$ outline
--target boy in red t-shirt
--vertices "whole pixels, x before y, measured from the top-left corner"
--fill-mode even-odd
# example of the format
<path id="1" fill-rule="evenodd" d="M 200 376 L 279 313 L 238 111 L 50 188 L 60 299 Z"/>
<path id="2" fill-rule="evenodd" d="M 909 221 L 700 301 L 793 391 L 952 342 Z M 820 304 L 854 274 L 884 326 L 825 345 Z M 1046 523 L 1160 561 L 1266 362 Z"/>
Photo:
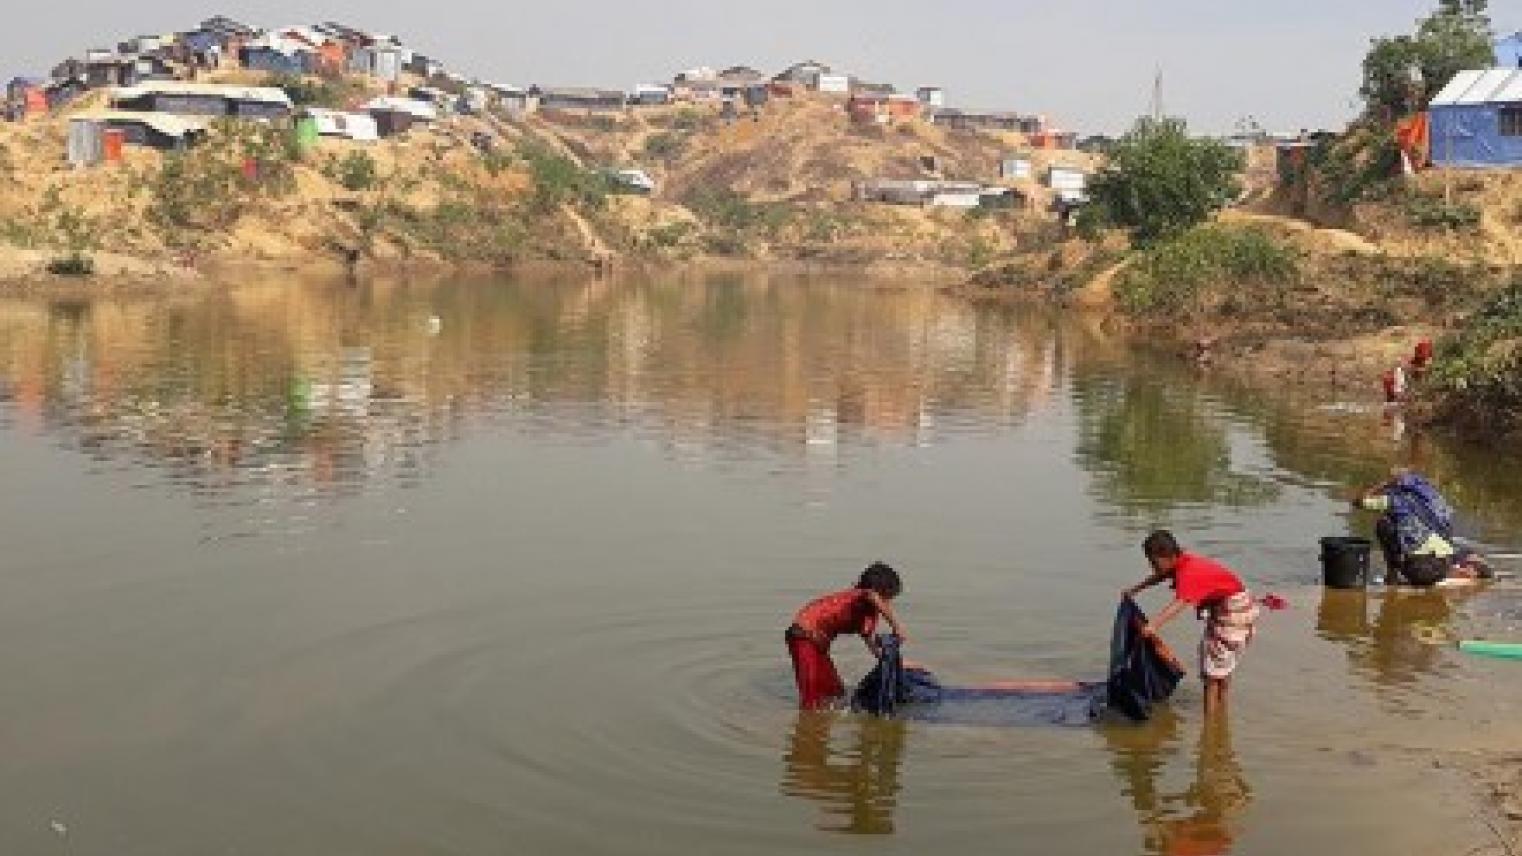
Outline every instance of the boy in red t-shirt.
<path id="1" fill-rule="evenodd" d="M 1124 591 L 1123 597 L 1133 597 L 1141 591 L 1170 579 L 1175 590 L 1175 598 L 1143 631 L 1150 635 L 1191 606 L 1206 623 L 1200 646 L 1201 675 L 1205 684 L 1204 707 L 1207 716 L 1225 712 L 1230 679 L 1238 664 L 1240 654 L 1253 638 L 1258 610 L 1253 598 L 1237 575 L 1220 563 L 1182 550 L 1172 532 L 1160 530 L 1151 534 L 1143 543 L 1143 551 L 1153 571 L 1148 578 Z"/>
<path id="2" fill-rule="evenodd" d="M 879 616 L 887 622 L 902 643 L 907 638 L 889 603 L 901 592 L 901 581 L 894 569 L 878 561 L 863 572 L 854 588 L 817 598 L 800 609 L 785 635 L 799 691 L 801 709 L 811 710 L 823 708 L 846 692 L 829 653 L 830 644 L 837 636 L 848 633 L 861 635 L 875 657 L 877 642 L 874 636 Z"/>

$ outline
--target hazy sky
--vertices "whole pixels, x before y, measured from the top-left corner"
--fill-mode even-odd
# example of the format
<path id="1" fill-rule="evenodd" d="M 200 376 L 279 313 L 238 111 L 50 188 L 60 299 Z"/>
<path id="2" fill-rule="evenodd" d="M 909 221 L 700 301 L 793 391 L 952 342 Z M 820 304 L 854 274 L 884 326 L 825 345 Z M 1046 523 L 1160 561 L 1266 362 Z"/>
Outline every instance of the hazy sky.
<path id="1" fill-rule="evenodd" d="M 1080 131 L 1115 131 L 1148 107 L 1155 68 L 1163 67 L 1165 103 L 1171 113 L 1186 115 L 1198 130 L 1228 131 L 1238 118 L 1252 114 L 1272 131 L 1339 125 L 1354 112 L 1359 65 L 1370 37 L 1409 30 L 1414 19 L 1436 5 L 1434 0 L 965 0 L 838 2 L 787 0 L 740 4 L 717 0 L 669 0 L 663 3 L 574 0 L 522 3 L 481 0 L 249 2 L 214 0 L 78 0 L 63 13 L 22 13 L 23 26 L 0 27 L 0 74 L 43 71 L 67 55 L 128 35 L 184 29 L 217 11 L 264 26 L 330 19 L 400 35 L 410 45 L 442 59 L 463 73 L 502 82 L 625 87 L 696 65 L 750 64 L 770 72 L 802 58 L 817 58 L 863 77 L 895 83 L 905 90 L 928 82 L 946 87 L 950 105 L 1039 112 Z M 1499 29 L 1522 28 L 1522 10 L 1508 11 L 1514 0 L 1496 3 Z"/>

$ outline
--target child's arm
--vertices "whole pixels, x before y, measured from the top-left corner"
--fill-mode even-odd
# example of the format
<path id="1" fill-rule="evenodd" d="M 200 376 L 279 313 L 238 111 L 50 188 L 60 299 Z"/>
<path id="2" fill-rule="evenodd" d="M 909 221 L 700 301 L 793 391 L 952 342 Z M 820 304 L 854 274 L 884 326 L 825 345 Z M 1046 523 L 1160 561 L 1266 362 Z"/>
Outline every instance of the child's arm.
<path id="1" fill-rule="evenodd" d="M 1160 628 L 1175 618 L 1190 605 L 1182 599 L 1175 599 L 1156 616 L 1143 630 L 1144 635 L 1155 635 Z"/>
<path id="2" fill-rule="evenodd" d="M 907 642 L 907 636 L 890 603 L 875 592 L 868 592 L 869 600 L 877 610 L 880 616 L 888 623 L 894 634 L 898 636 L 901 643 Z"/>
<path id="3" fill-rule="evenodd" d="M 1170 574 L 1154 572 L 1141 582 L 1122 591 L 1123 598 L 1131 598 L 1142 591 L 1158 584 L 1168 579 Z"/>

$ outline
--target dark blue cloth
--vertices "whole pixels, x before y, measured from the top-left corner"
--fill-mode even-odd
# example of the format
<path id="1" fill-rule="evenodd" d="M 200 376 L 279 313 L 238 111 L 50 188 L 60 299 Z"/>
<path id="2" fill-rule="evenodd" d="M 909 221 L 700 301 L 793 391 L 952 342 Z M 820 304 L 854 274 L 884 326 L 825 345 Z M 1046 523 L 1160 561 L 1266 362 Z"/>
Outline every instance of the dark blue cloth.
<path id="1" fill-rule="evenodd" d="M 914 704 L 933 704 L 942 700 L 942 687 L 930 672 L 919 669 L 905 669 L 900 650 L 900 641 L 896 635 L 880 635 L 878 639 L 878 664 L 858 685 L 853 695 L 852 706 L 854 710 L 884 717 L 893 717 L 901 705 Z"/>
<path id="2" fill-rule="evenodd" d="M 853 710 L 883 717 L 900 717 L 929 722 L 990 725 L 1085 724 L 1099 717 L 1107 706 L 1135 721 L 1149 719 L 1154 705 L 1170 698 L 1185 673 L 1161 641 L 1141 634 L 1147 616 L 1128 598 L 1118 608 L 1111 639 L 1110 669 L 1106 681 L 1078 684 L 1072 692 L 1051 692 L 993 687 L 944 687 L 930 671 L 904 667 L 897 636 L 879 636 L 879 662 L 857 686 L 852 697 Z"/>
<path id="3" fill-rule="evenodd" d="M 1150 718 L 1154 705 L 1171 697 L 1185 672 L 1159 639 L 1146 637 L 1141 631 L 1147 622 L 1146 614 L 1129 598 L 1125 598 L 1118 608 L 1112 634 L 1110 668 L 1106 688 L 1107 705 L 1135 721 L 1145 721 Z"/>

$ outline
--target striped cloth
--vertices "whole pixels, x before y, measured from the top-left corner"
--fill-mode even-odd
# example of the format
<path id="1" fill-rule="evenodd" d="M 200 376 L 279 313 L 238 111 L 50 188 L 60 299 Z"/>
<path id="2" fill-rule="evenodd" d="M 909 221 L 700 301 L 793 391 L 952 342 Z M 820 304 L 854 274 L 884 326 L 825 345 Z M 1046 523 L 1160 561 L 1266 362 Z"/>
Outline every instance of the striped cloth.
<path id="1" fill-rule="evenodd" d="M 1243 591 L 1226 598 L 1210 608 L 1200 646 L 1201 673 L 1205 678 L 1222 679 L 1230 677 L 1237 667 L 1240 655 L 1253 638 L 1259 610 L 1251 594 Z"/>

